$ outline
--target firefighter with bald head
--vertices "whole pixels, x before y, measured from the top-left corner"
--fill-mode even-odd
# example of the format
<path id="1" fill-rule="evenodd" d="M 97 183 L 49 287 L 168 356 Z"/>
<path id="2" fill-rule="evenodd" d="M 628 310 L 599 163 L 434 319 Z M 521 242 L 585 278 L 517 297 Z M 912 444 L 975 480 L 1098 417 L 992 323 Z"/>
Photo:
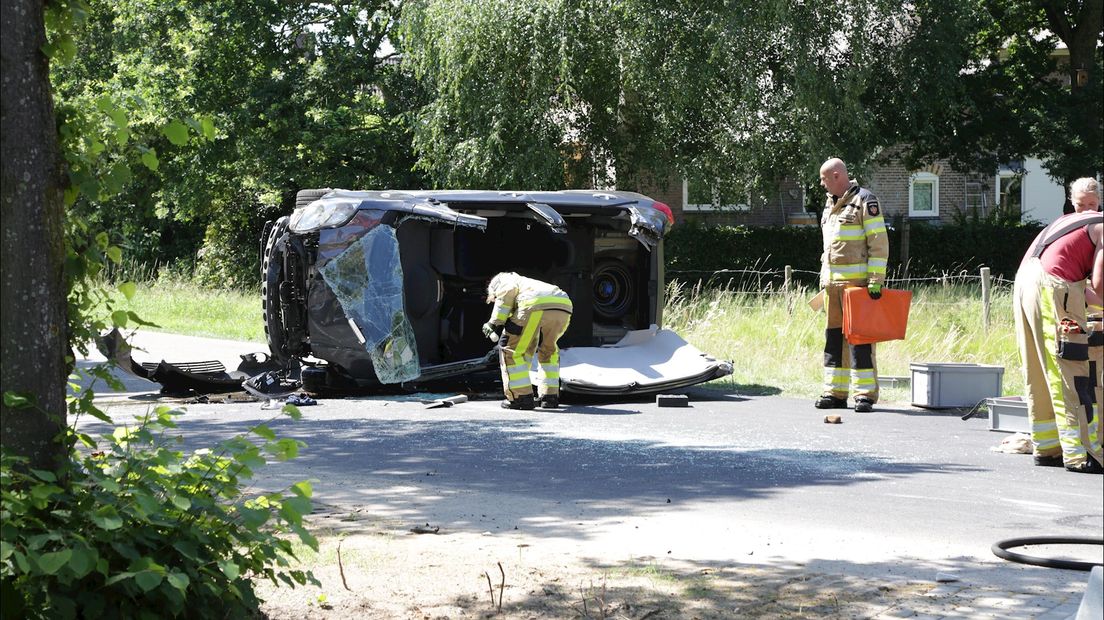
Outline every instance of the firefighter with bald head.
<path id="1" fill-rule="evenodd" d="M 559 402 L 559 350 L 557 342 L 569 325 L 572 309 L 572 302 L 566 293 L 556 286 L 510 272 L 494 275 L 487 288 L 487 302 L 494 304 L 490 319 L 483 326 L 483 333 L 493 340 L 500 330 L 500 363 L 505 397 L 501 407 L 510 409 L 531 410 L 538 404 L 534 399 L 530 373 L 534 352 L 539 366 L 537 381 L 539 404 L 543 409 L 556 409 Z"/>
<path id="2" fill-rule="evenodd" d="M 889 246 L 887 232 L 878 200 L 873 194 L 850 179 L 844 162 L 836 157 L 825 161 L 820 170 L 820 181 L 828 195 L 821 222 L 823 237 L 823 249 L 820 279 L 827 316 L 824 353 L 824 382 L 822 394 L 813 404 L 820 409 L 846 408 L 849 393 L 853 395 L 855 412 L 870 412 L 878 399 L 878 391 L 874 344 L 855 345 L 845 342 L 843 331 L 843 291 L 850 286 L 864 287 L 872 299 L 879 300 L 886 273 Z"/>

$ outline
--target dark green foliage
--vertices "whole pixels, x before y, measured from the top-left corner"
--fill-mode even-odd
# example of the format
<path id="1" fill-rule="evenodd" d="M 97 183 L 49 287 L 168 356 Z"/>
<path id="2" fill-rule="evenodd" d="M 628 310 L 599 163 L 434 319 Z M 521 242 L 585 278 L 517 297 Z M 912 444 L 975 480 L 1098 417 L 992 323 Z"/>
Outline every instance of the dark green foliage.
<path id="1" fill-rule="evenodd" d="M 255 470 L 271 458 L 282 460 L 296 457 L 301 442 L 279 438 L 264 424 L 251 429 L 255 441 L 239 435 L 212 449 L 187 453 L 177 448 L 174 418 L 183 412 L 163 406 L 139 418 L 137 426 L 117 426 L 100 451 L 72 452 L 69 467 L 56 472 L 28 470 L 5 452 L 0 469 L 3 502 L 0 511 L 0 576 L 3 582 L 3 616 L 42 618 L 109 617 L 132 618 L 242 618 L 255 612 L 257 605 L 252 579 L 261 578 L 294 586 L 315 582 L 311 573 L 289 568 L 295 556 L 289 533 L 317 551 L 317 541 L 303 528 L 303 516 L 311 511 L 311 486 L 304 481 L 291 486 L 290 492 L 245 494 Z M 97 447 L 91 438 L 75 431 L 73 436 L 93 450 Z M 297 418 L 299 412 L 288 406 L 284 412 Z"/>
<path id="2" fill-rule="evenodd" d="M 913 276 L 965 272 L 975 275 L 981 266 L 990 267 L 992 276 L 1013 279 L 1025 252 L 1043 227 L 1036 224 L 1006 225 L 981 221 L 942 226 L 915 224 L 910 228 L 909 274 Z M 891 257 L 891 268 L 899 268 L 899 262 Z M 891 244 L 899 238 L 901 232 L 897 230 L 896 236 L 891 238 Z"/>
<path id="3" fill-rule="evenodd" d="M 709 276 L 709 272 L 730 269 L 755 269 L 761 271 L 782 270 L 786 264 L 798 270 L 818 271 L 821 248 L 821 233 L 818 227 L 765 227 L 723 226 L 709 227 L 692 223 L 675 227 L 665 239 L 666 268 L 669 278 L 692 279 Z M 721 276 L 722 284 L 728 277 Z"/>
<path id="4" fill-rule="evenodd" d="M 412 79 L 387 60 L 385 42 L 398 6 L 384 0 L 360 0 L 338 3 L 305 3 L 265 0 L 255 2 L 174 0 L 152 3 L 141 0 L 88 0 L 81 13 L 88 19 L 71 27 L 73 54 L 68 62 L 52 64 L 52 77 L 68 151 L 101 152 L 103 144 L 116 149 L 139 143 L 147 169 L 117 167 L 118 158 L 103 156 L 70 174 L 79 186 L 84 178 L 104 178 L 110 192 L 84 191 L 73 208 L 96 229 L 108 230 L 134 263 L 161 266 L 196 262 L 200 279 L 217 284 L 255 283 L 257 238 L 265 219 L 291 211 L 296 190 L 312 187 L 339 187 L 351 189 L 419 188 L 422 178 L 415 173 L 407 111 L 420 103 L 421 92 Z"/>
<path id="5" fill-rule="evenodd" d="M 815 286 L 822 247 L 821 230 L 817 227 L 760 227 L 726 226 L 709 227 L 692 223 L 674 228 L 665 241 L 667 278 L 694 281 L 703 279 L 717 285 L 725 285 L 731 279 L 743 283 L 750 280 L 737 274 L 712 274 L 725 270 L 777 271 L 779 275 L 770 279 L 776 286 L 781 283 L 781 271 L 789 264 L 795 271 L 795 281 Z M 909 250 L 908 273 L 912 278 L 966 271 L 974 275 L 982 265 L 990 267 L 992 276 L 1012 279 L 1027 248 L 1042 227 L 1034 224 L 1010 225 L 991 222 L 967 220 L 955 225 L 936 226 L 925 224 L 912 224 L 909 229 Z M 903 276 L 901 256 L 903 227 L 899 224 L 890 230 L 890 276 Z"/>

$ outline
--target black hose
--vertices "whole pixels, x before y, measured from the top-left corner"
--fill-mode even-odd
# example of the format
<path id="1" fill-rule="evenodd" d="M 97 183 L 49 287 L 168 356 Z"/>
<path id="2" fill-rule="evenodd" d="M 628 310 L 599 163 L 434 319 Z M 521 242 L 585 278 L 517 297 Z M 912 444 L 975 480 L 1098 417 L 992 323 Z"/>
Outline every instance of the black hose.
<path id="1" fill-rule="evenodd" d="M 1057 568 L 1090 572 L 1094 566 L 1104 566 L 1104 564 L 1091 562 L 1036 557 L 1008 551 L 1009 548 L 1034 545 L 1060 544 L 1073 545 L 1104 545 L 1104 538 L 1068 537 L 1036 536 L 1003 540 L 993 544 L 991 549 L 995 555 L 1003 559 L 1018 563 L 1053 568 Z"/>

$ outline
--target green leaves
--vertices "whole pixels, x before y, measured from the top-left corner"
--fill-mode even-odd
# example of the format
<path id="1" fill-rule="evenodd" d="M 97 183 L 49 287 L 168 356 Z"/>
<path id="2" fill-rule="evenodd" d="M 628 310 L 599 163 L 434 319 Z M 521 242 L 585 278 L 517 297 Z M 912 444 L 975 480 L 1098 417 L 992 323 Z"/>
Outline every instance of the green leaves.
<path id="1" fill-rule="evenodd" d="M 3 401 L 5 406 L 14 409 L 19 409 L 29 407 L 33 405 L 31 398 L 11 391 L 5 391 L 3 394 Z"/>
<path id="2" fill-rule="evenodd" d="M 141 157 L 141 162 L 149 169 L 156 172 L 158 169 L 160 164 L 155 149 L 150 148 L 143 151 Z"/>
<path id="3" fill-rule="evenodd" d="M 12 469 L 15 459 L 2 455 L 2 495 L 4 519 L 0 540 L 0 565 L 5 583 L 12 583 L 32 601 L 49 601 L 50 609 L 110 610 L 122 617 L 142 617 L 142 613 L 155 608 L 160 616 L 182 616 L 185 599 L 195 609 L 215 609 L 222 615 L 245 617 L 256 603 L 251 576 L 257 575 L 294 585 L 316 582 L 310 574 L 291 569 L 293 553 L 289 535 L 317 550 L 317 540 L 304 526 L 304 517 L 310 513 L 313 488 L 308 481 L 297 482 L 285 491 L 244 498 L 247 465 L 263 467 L 266 453 L 251 437 L 258 437 L 279 458 L 291 458 L 303 443 L 279 437 L 265 425 L 224 442 L 218 450 L 202 449 L 186 454 L 175 447 L 177 438 L 171 435 L 181 410 L 161 406 L 138 416 L 134 425 L 117 427 L 105 440 L 107 445 L 93 455 L 74 451 L 67 477 L 49 471 Z"/>
<path id="4" fill-rule="evenodd" d="M 47 575 L 54 575 L 59 569 L 67 564 L 72 556 L 72 552 L 69 548 L 54 552 L 45 553 L 37 557 L 37 563 L 40 570 Z"/>
<path id="5" fill-rule="evenodd" d="M 126 281 L 117 285 L 117 289 L 125 296 L 127 300 L 132 300 L 137 291 L 137 287 L 135 283 L 130 281 Z"/>
<path id="6" fill-rule="evenodd" d="M 96 525 L 102 529 L 110 531 L 118 529 L 123 526 L 123 521 L 113 505 L 106 505 L 99 508 L 90 514 L 90 518 Z"/>
<path id="7" fill-rule="evenodd" d="M 183 146 L 187 144 L 188 140 L 188 128 L 184 123 L 174 119 L 162 128 L 162 132 L 174 146 Z"/>

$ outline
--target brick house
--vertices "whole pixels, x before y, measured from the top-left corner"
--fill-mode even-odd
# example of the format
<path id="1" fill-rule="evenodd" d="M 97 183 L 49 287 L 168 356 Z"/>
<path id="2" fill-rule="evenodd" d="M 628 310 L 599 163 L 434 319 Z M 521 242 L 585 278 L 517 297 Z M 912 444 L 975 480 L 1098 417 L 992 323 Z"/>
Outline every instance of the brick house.
<path id="1" fill-rule="evenodd" d="M 1064 192 L 1060 185 L 1048 177 L 1039 160 L 1033 159 L 1012 163 L 988 174 L 958 171 L 942 160 L 917 170 L 907 170 L 891 149 L 873 164 L 868 173 L 856 179 L 877 195 L 887 219 L 906 217 L 913 221 L 951 223 L 961 214 L 985 217 L 1002 210 L 1021 220 L 1048 223 L 1062 215 Z M 796 180 L 786 179 L 772 196 L 755 196 L 724 192 L 689 178 L 645 193 L 670 205 L 677 220 L 701 222 L 710 225 L 780 226 L 785 225 L 816 225 L 815 215 L 806 209 L 818 208 L 824 203 L 823 190 L 803 188 Z"/>

